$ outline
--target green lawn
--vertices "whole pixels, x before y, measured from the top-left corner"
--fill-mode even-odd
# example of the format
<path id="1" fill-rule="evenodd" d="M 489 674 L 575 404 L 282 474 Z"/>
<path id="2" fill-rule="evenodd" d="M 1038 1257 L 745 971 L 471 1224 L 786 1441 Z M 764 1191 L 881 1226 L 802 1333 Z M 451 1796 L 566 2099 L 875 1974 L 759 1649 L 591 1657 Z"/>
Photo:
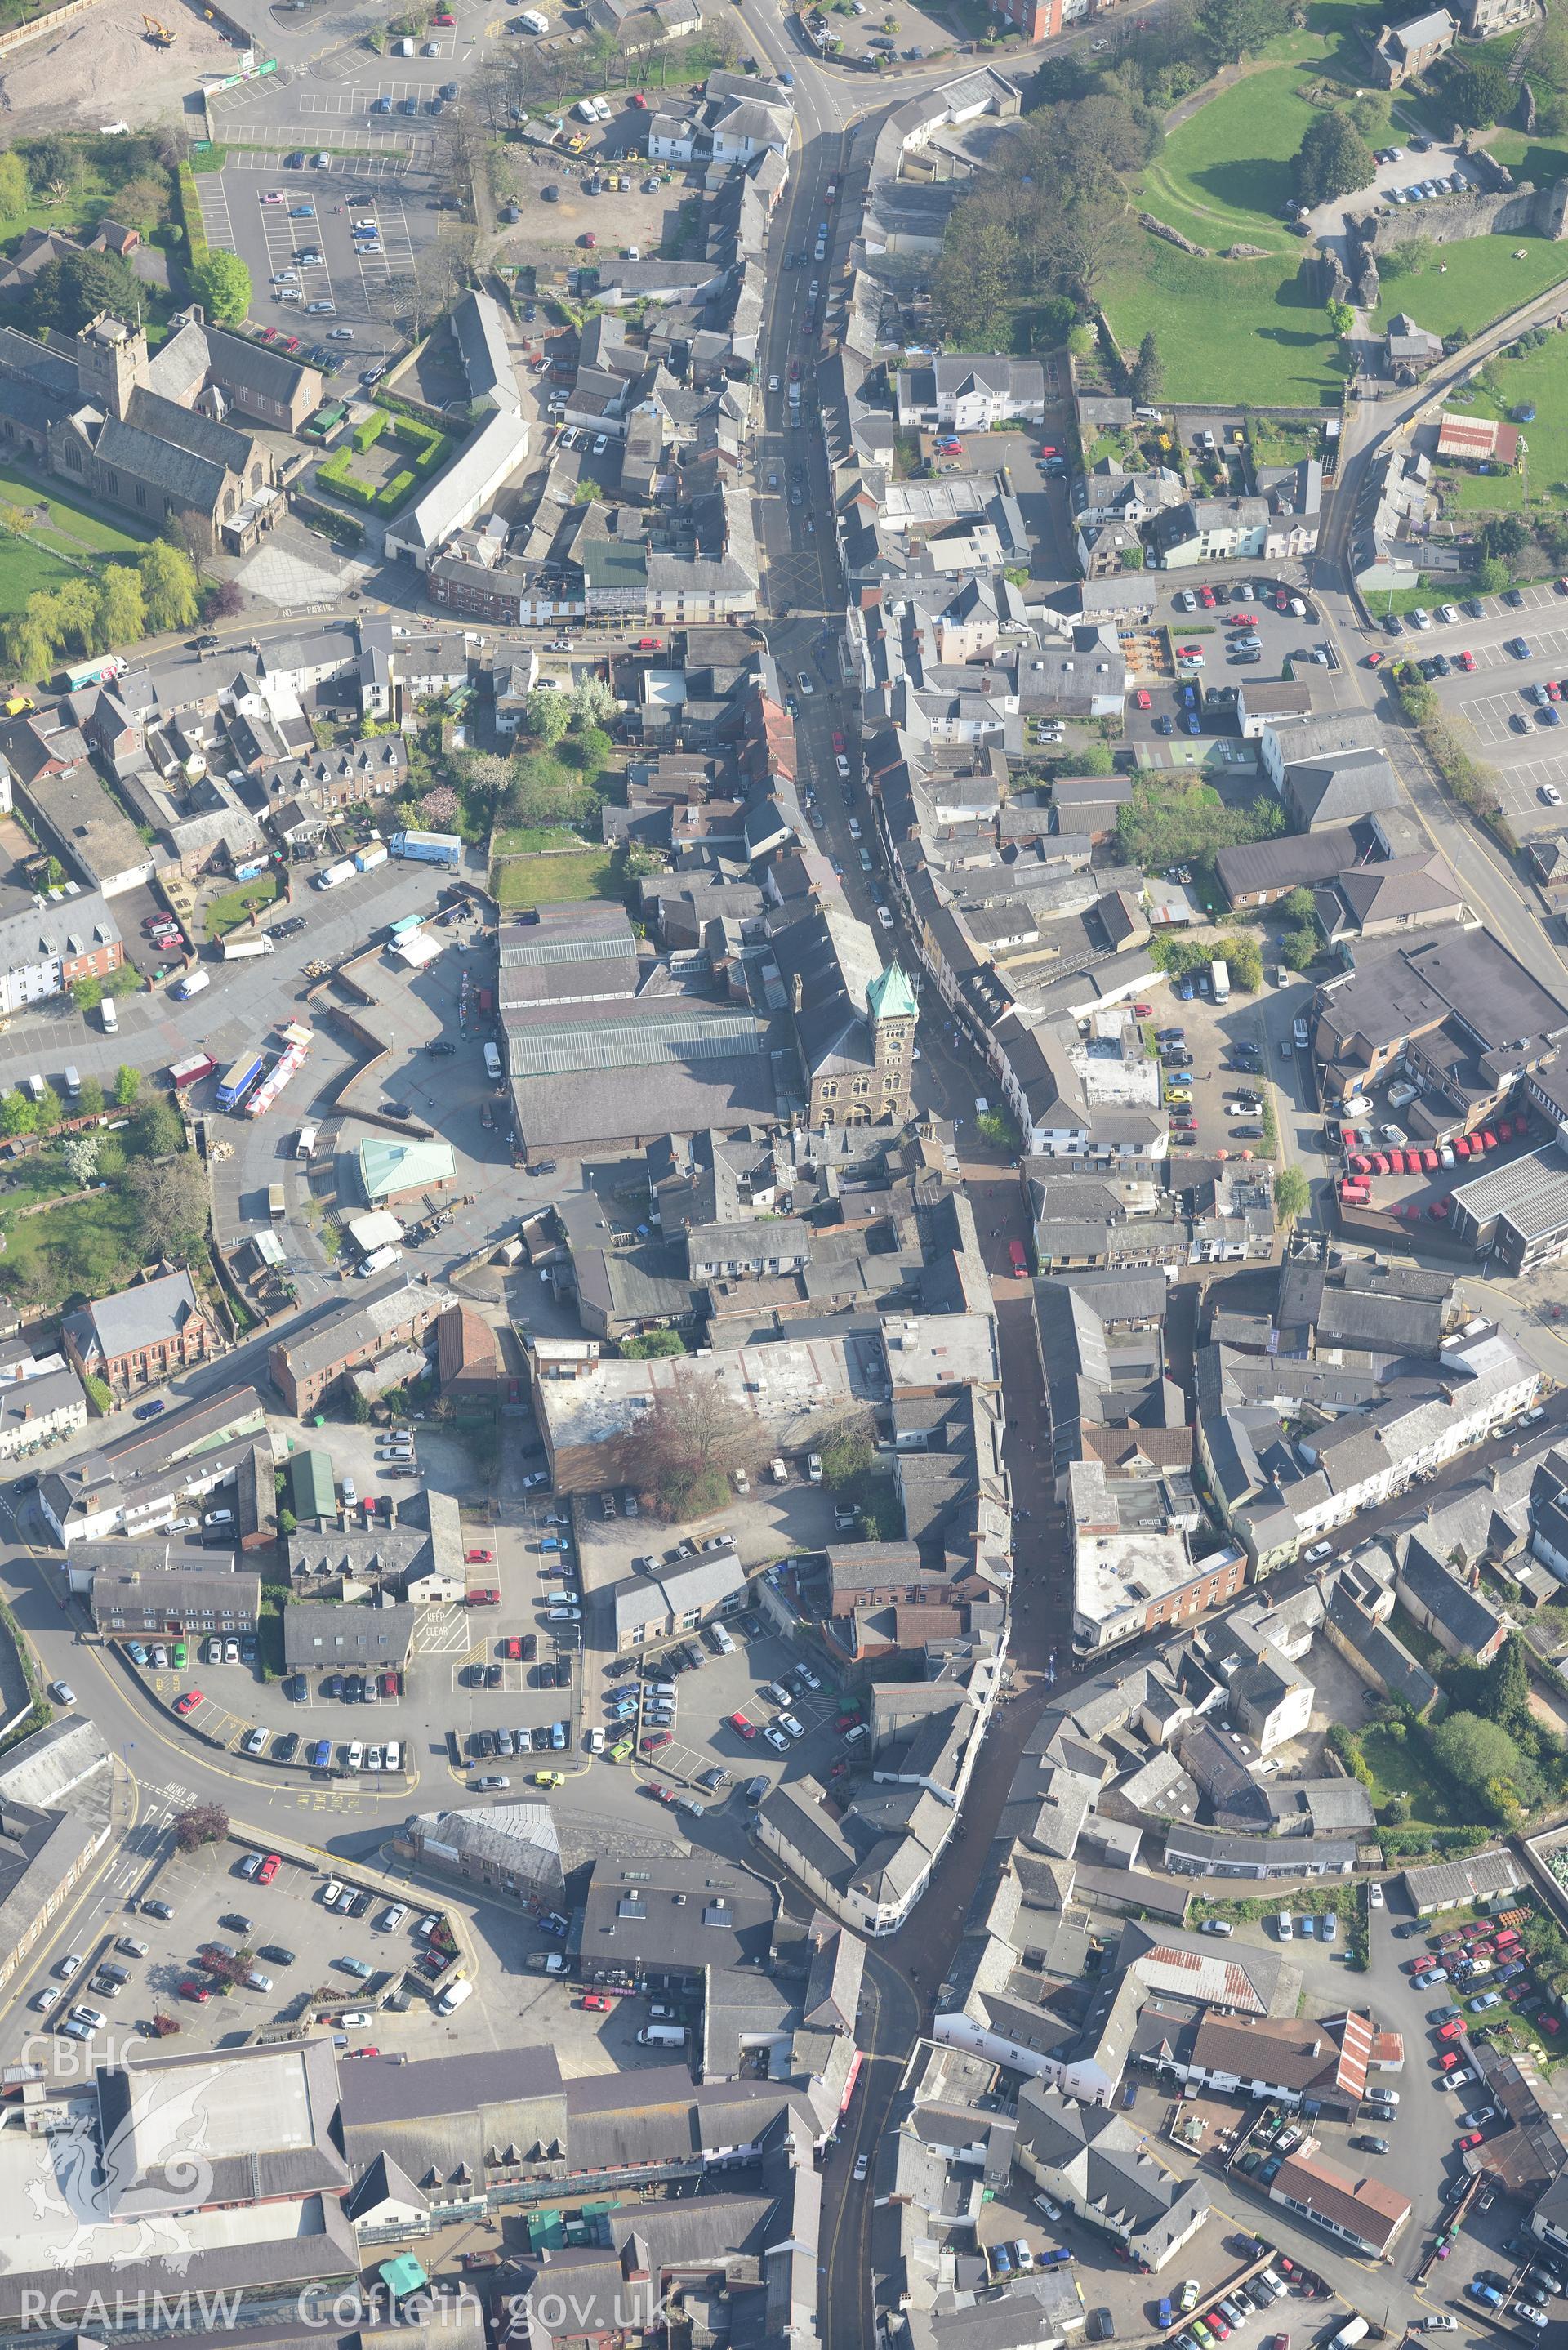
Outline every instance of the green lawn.
<path id="1" fill-rule="evenodd" d="M 522 856 L 531 852 L 566 849 L 580 845 L 585 852 L 591 850 L 592 844 L 566 827 L 537 826 L 498 829 L 493 837 L 493 853 L 497 858 Z"/>
<path id="2" fill-rule="evenodd" d="M 1362 1755 L 1372 1773 L 1376 1783 L 1369 1791 L 1374 1805 L 1384 1804 L 1397 1794 L 1408 1794 L 1414 1801 L 1414 1819 L 1426 1825 L 1445 1826 L 1459 1825 L 1447 1798 L 1426 1773 L 1418 1750 L 1411 1738 L 1398 1739 L 1379 1725 L 1361 1732 L 1358 1742 Z"/>
<path id="3" fill-rule="evenodd" d="M 23 610 L 31 594 L 53 589 L 81 575 L 77 567 L 64 562 L 35 540 L 0 537 L 0 619 Z"/>
<path id="4" fill-rule="evenodd" d="M 206 927 L 208 939 L 217 939 L 244 924 L 253 910 L 264 909 L 275 901 L 280 894 L 282 884 L 275 872 L 270 868 L 252 881 L 213 900 L 206 910 Z"/>
<path id="5" fill-rule="evenodd" d="M 607 851 L 599 848 L 578 855 L 531 855 L 498 859 L 493 873 L 493 888 L 502 908 L 603 898 L 618 899 L 623 895 Z"/>
<path id="6" fill-rule="evenodd" d="M 1442 336 L 1472 337 L 1495 320 L 1568 276 L 1568 252 L 1563 244 L 1535 236 L 1482 237 L 1442 248 L 1443 274 L 1434 261 L 1417 276 L 1401 275 L 1386 280 L 1377 317 L 1383 325 L 1396 313 L 1408 311 L 1426 329 Z M 1412 222 L 1412 236 L 1418 234 L 1418 222 Z"/>
<path id="7" fill-rule="evenodd" d="M 1155 329 L 1163 363 L 1165 393 L 1170 400 L 1233 402 L 1238 391 L 1238 354 L 1245 353 L 1244 386 L 1248 399 L 1257 405 L 1336 405 L 1344 379 L 1321 305 L 1308 294 L 1297 274 L 1302 255 L 1299 245 L 1288 258 L 1235 263 L 1194 258 L 1145 234 L 1140 235 L 1137 265 L 1116 274 L 1104 291 L 1104 307 L 1123 348 L 1135 350 L 1146 330 Z"/>
<path id="8" fill-rule="evenodd" d="M 1281 212 L 1292 192 L 1291 161 L 1317 110 L 1299 95 L 1303 78 L 1300 65 L 1283 64 L 1248 76 L 1217 97 L 1171 134 L 1158 161 L 1148 168 L 1142 185 L 1146 208 L 1194 241 L 1219 251 L 1236 241 L 1262 244 L 1269 252 L 1291 255 L 1293 269 L 1299 263 L 1303 246 L 1286 229 Z"/>
<path id="9" fill-rule="evenodd" d="M 41 1307 L 57 1306 L 78 1295 L 96 1296 L 124 1286 L 139 1269 L 139 1217 L 134 1201 L 115 1185 L 88 1200 L 73 1201 L 45 1212 L 4 1222 L 6 1248 L 0 1263 L 0 1283 Z"/>
<path id="10" fill-rule="evenodd" d="M 0 501 L 23 505 L 47 504 L 51 517 L 50 524 L 28 530 L 30 538 L 60 553 L 82 557 L 93 555 L 118 554 L 140 555 L 151 536 L 110 520 L 77 502 L 56 482 L 28 473 L 10 464 L 0 464 Z"/>
<path id="11" fill-rule="evenodd" d="M 1534 420 L 1521 428 L 1528 448 L 1529 485 L 1532 501 L 1568 500 L 1568 338 L 1552 335 L 1537 349 L 1493 361 L 1488 372 L 1500 387 L 1501 400 L 1478 385 L 1462 412 L 1506 420 L 1512 409 L 1533 401 L 1537 411 Z M 1522 503 L 1523 473 L 1484 475 L 1457 472 L 1449 478 L 1458 504 L 1467 510 L 1516 511 Z"/>

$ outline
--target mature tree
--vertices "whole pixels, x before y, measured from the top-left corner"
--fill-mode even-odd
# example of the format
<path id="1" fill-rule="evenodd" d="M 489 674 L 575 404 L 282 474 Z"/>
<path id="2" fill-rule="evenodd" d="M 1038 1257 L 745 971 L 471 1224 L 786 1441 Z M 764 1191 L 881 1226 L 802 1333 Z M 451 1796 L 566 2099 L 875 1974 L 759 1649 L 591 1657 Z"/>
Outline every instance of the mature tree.
<path id="1" fill-rule="evenodd" d="M 117 1070 L 114 1089 L 115 1105 L 121 1108 L 129 1108 L 136 1102 L 141 1087 L 142 1078 L 140 1070 L 130 1065 L 120 1065 Z"/>
<path id="2" fill-rule="evenodd" d="M 238 326 L 244 322 L 249 310 L 253 291 L 250 271 L 244 263 L 230 251 L 213 247 L 200 260 L 191 265 L 188 273 L 192 290 L 207 312 L 221 326 Z"/>
<path id="3" fill-rule="evenodd" d="M 1355 327 L 1355 311 L 1348 303 L 1331 296 L 1324 305 L 1330 329 L 1341 341 L 1351 336 Z"/>
<path id="4" fill-rule="evenodd" d="M 1002 336 L 1006 311 L 1014 281 L 1015 252 L 1013 236 L 1003 224 L 985 216 L 978 203 L 963 203 L 955 208 L 931 275 L 932 301 L 949 339 L 969 348 L 995 346 Z"/>
<path id="5" fill-rule="evenodd" d="M 871 1432 L 862 1421 L 846 1422 L 822 1441 L 819 1450 L 825 1481 L 831 1489 L 839 1490 L 851 1485 L 876 1467 L 876 1452 Z"/>
<path id="6" fill-rule="evenodd" d="M 152 1096 L 138 1109 L 130 1130 L 130 1148 L 137 1158 L 149 1159 L 165 1158 L 183 1150 L 184 1125 L 177 1111 L 167 1101 Z"/>
<path id="7" fill-rule="evenodd" d="M 1488 127 L 1507 121 L 1514 105 L 1514 90 L 1504 68 L 1482 57 L 1458 68 L 1444 83 L 1440 102 L 1446 120 L 1449 117 L 1469 129 Z"/>
<path id="8" fill-rule="evenodd" d="M 200 615 L 201 598 L 197 572 L 188 555 L 162 541 L 154 541 L 141 556 L 139 567 L 146 606 L 148 629 L 151 632 L 177 629 L 192 625 Z"/>
<path id="9" fill-rule="evenodd" d="M 1110 746 L 1102 740 L 1095 740 L 1088 743 L 1072 755 L 1070 764 L 1073 774 L 1087 777 L 1111 775 L 1115 771 L 1115 757 Z"/>
<path id="10" fill-rule="evenodd" d="M 729 1492 L 730 1471 L 757 1463 L 764 1446 L 757 1421 L 731 1399 L 722 1380 L 706 1366 L 675 1368 L 668 1382 L 661 1382 L 634 1426 L 614 1447 L 616 1479 L 643 1494 L 670 1520 L 701 1515 L 722 1505 Z"/>
<path id="11" fill-rule="evenodd" d="M 1531 546 L 1531 531 L 1520 515 L 1501 515 L 1491 518 L 1483 525 L 1480 536 L 1484 556 L 1513 567 L 1529 550 Z"/>
<path id="12" fill-rule="evenodd" d="M 35 681 L 47 673 L 54 657 L 55 645 L 47 627 L 32 608 L 38 598 L 29 598 L 26 608 L 6 624 L 3 639 L 7 665 L 23 680 Z"/>
<path id="13" fill-rule="evenodd" d="M 78 1112 L 84 1117 L 99 1117 L 105 1109 L 104 1087 L 97 1077 L 89 1075 L 82 1079 L 78 1097 Z"/>
<path id="14" fill-rule="evenodd" d="M 1376 164 L 1370 147 L 1347 114 L 1334 109 L 1317 115 L 1305 132 L 1293 163 L 1293 190 L 1299 203 L 1310 208 L 1368 186 L 1376 176 Z"/>
<path id="15" fill-rule="evenodd" d="M 1477 592 L 1482 595 L 1499 593 L 1508 587 L 1511 576 L 1508 567 L 1500 558 L 1483 555 L 1474 565 L 1473 585 Z"/>
<path id="16" fill-rule="evenodd" d="M 171 1825 L 176 1849 L 188 1854 L 207 1844 L 225 1841 L 229 1832 L 229 1816 L 221 1805 L 200 1804 L 175 1814 Z"/>
<path id="17" fill-rule="evenodd" d="M 207 615 L 208 619 L 221 619 L 237 617 L 244 608 L 244 599 L 237 582 L 231 578 L 220 582 L 210 601 Z"/>
<path id="18" fill-rule="evenodd" d="M 138 1209 L 142 1246 L 147 1254 L 181 1255 L 199 1248 L 206 1238 L 209 1207 L 207 1186 L 201 1166 L 193 1157 L 184 1155 L 155 1163 L 139 1159 L 129 1168 L 125 1184 Z"/>
<path id="19" fill-rule="evenodd" d="M 573 688 L 568 698 L 573 723 L 586 726 L 602 726 L 614 719 L 617 701 L 609 687 L 598 679 L 587 676 Z"/>
<path id="20" fill-rule="evenodd" d="M 591 779 L 599 776 L 607 765 L 614 752 L 613 738 L 604 728 L 591 723 L 575 728 L 571 738 L 563 747 L 584 775 Z"/>
<path id="21" fill-rule="evenodd" d="M 9 1139 L 32 1134 L 36 1128 L 36 1116 L 34 1103 L 30 1096 L 17 1087 L 0 1096 L 0 1132 Z"/>
<path id="22" fill-rule="evenodd" d="M 1451 1714 L 1429 1731 L 1429 1742 L 1433 1759 L 1455 1788 L 1501 1823 L 1514 1818 L 1535 1793 L 1535 1774 L 1515 1740 L 1502 1725 L 1473 1712 L 1461 1711 Z"/>
<path id="23" fill-rule="evenodd" d="M 138 570 L 128 565 L 115 564 L 106 567 L 101 581 L 99 618 L 103 639 L 108 646 L 135 644 L 146 632 L 146 607 L 141 580 Z"/>
<path id="24" fill-rule="evenodd" d="M 1283 940 L 1282 949 L 1282 958 L 1289 968 L 1303 972 L 1311 969 L 1322 951 L 1321 938 L 1316 929 L 1303 924 L 1288 931 Z"/>
<path id="25" fill-rule="evenodd" d="M 46 1084 L 41 1092 L 34 1097 L 37 1132 L 46 1134 L 61 1125 L 65 1117 L 65 1109 L 60 1097 L 52 1086 Z"/>
<path id="26" fill-rule="evenodd" d="M 546 746 L 554 743 L 566 733 L 572 715 L 569 697 L 556 689 L 535 686 L 528 694 L 526 705 L 526 715 L 529 730 Z"/>
<path id="27" fill-rule="evenodd" d="M 1278 1171 L 1273 1180 L 1273 1200 L 1276 1211 L 1282 1222 L 1289 1226 L 1308 1211 L 1310 1205 L 1310 1187 L 1306 1177 L 1300 1168 L 1288 1165 Z"/>
<path id="28" fill-rule="evenodd" d="M 26 209 L 28 196 L 26 174 L 19 157 L 14 151 L 0 154 L 0 220 L 10 222 L 17 220 Z"/>
<path id="29" fill-rule="evenodd" d="M 169 208 L 171 191 L 167 172 L 155 169 L 133 174 L 114 190 L 113 208 L 116 218 L 137 228 L 145 236 L 162 221 Z"/>
<path id="30" fill-rule="evenodd" d="M 1533 1735 L 1536 1728 L 1531 1708 L 1531 1698 L 1525 1647 L 1519 1634 L 1511 1632 L 1486 1671 L 1485 1714 L 1516 1736 L 1521 1732 Z"/>
<path id="31" fill-rule="evenodd" d="M 92 1182 L 98 1172 L 100 1146 L 99 1137 L 89 1134 L 78 1134 L 67 1139 L 62 1147 L 62 1154 L 74 1180 L 79 1187 L 84 1188 Z"/>
<path id="32" fill-rule="evenodd" d="M 1279 917 L 1289 925 L 1299 927 L 1313 920 L 1315 913 L 1315 902 L 1312 891 L 1304 887 L 1298 886 L 1288 892 L 1273 910 Z"/>
<path id="33" fill-rule="evenodd" d="M 78 149 L 59 133 L 49 133 L 29 144 L 26 160 L 32 184 L 41 192 L 62 199 L 80 176 L 81 161 Z"/>
<path id="34" fill-rule="evenodd" d="M 1151 328 L 1143 337 L 1131 372 L 1130 391 L 1134 401 L 1140 405 L 1152 405 L 1157 401 L 1163 388 L 1163 366 L 1155 332 Z"/>
<path id="35" fill-rule="evenodd" d="M 48 262 L 38 271 L 20 306 L 27 324 L 36 331 L 46 328 L 74 335 L 103 310 L 129 319 L 145 306 L 146 292 L 128 265 L 115 255 L 83 251 Z"/>
<path id="36" fill-rule="evenodd" d="M 1200 0 L 1193 16 L 1196 30 L 1213 65 L 1217 67 L 1236 63 L 1256 54 L 1288 27 L 1287 0 Z"/>

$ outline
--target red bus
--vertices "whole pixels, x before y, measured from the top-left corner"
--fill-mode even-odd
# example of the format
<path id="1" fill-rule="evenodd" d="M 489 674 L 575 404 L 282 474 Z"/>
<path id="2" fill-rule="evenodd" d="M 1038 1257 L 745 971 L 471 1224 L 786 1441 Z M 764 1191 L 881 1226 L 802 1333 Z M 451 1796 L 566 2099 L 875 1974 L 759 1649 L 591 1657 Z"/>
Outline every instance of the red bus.
<path id="1" fill-rule="evenodd" d="M 1015 1239 L 1008 1243 L 1008 1253 L 1011 1271 L 1015 1278 L 1023 1279 L 1028 1277 L 1028 1262 L 1023 1243 Z"/>

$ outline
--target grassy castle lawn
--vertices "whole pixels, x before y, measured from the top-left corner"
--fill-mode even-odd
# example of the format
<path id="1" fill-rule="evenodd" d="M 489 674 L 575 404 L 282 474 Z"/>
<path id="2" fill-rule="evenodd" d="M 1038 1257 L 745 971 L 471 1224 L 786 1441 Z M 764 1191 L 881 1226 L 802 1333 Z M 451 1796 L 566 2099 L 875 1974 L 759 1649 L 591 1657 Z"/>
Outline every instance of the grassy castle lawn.
<path id="1" fill-rule="evenodd" d="M 1103 306 L 1123 349 L 1134 351 L 1147 330 L 1155 330 L 1163 364 L 1165 397 L 1174 400 L 1234 404 L 1241 395 L 1256 406 L 1313 406 L 1336 402 L 1345 379 L 1321 304 L 1309 297 L 1299 278 L 1300 248 L 1289 259 L 1231 263 L 1196 258 L 1140 232 L 1137 265 L 1120 271 L 1106 288 Z"/>
<path id="2" fill-rule="evenodd" d="M 1255 405 L 1315 405 L 1337 402 L 1345 379 L 1342 359 L 1319 303 L 1306 293 L 1299 273 L 1310 245 L 1292 234 L 1281 214 L 1291 192 L 1292 161 L 1318 109 L 1303 93 L 1338 86 L 1347 97 L 1364 85 L 1365 65 L 1345 0 L 1316 0 L 1306 28 L 1273 42 L 1262 59 L 1174 129 L 1140 185 L 1141 208 L 1210 253 L 1199 259 L 1139 230 L 1132 261 L 1106 282 L 1105 311 L 1123 348 L 1131 351 L 1151 328 L 1158 339 L 1168 399 L 1234 404 L 1240 390 Z M 1432 262 L 1418 275 L 1392 275 L 1385 283 L 1378 324 L 1407 309 L 1432 332 L 1467 338 L 1568 276 L 1568 249 L 1542 239 L 1490 237 L 1444 248 L 1445 274 Z M 1516 133 L 1501 133 L 1491 145 L 1519 175 L 1548 182 L 1568 174 L 1568 154 Z M 1265 258 L 1229 262 L 1216 256 L 1236 243 L 1260 246 Z M 1408 234 L 1420 237 L 1420 207 L 1411 208 Z"/>

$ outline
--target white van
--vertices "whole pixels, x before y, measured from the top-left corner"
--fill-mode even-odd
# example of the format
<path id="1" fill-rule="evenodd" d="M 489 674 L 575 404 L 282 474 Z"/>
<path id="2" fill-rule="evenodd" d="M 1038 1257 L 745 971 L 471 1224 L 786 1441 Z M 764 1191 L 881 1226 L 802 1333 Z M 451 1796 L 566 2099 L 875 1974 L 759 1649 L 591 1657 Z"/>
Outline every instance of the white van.
<path id="1" fill-rule="evenodd" d="M 473 1983 L 466 1980 L 459 1980 L 452 1984 L 438 2003 L 438 2012 L 443 2015 L 451 2014 L 472 1994 Z"/>
<path id="2" fill-rule="evenodd" d="M 400 1771 L 401 1766 L 401 1746 L 400 1741 L 393 1739 L 386 1742 L 384 1759 L 384 1768 L 389 1772 Z"/>
<path id="3" fill-rule="evenodd" d="M 1277 1914 L 1276 1924 L 1277 1939 L 1283 1943 L 1293 1939 L 1293 1928 L 1290 1914 L 1286 1910 Z"/>
<path id="4" fill-rule="evenodd" d="M 401 1252 L 395 1244 L 389 1244 L 372 1252 L 363 1259 L 357 1270 L 361 1277 L 369 1277 L 389 1269 L 400 1261 Z"/>
<path id="5" fill-rule="evenodd" d="M 356 1741 L 348 1747 L 346 1757 L 346 1767 L 352 1772 L 361 1771 L 363 1764 L 363 1748 L 361 1743 Z"/>
<path id="6" fill-rule="evenodd" d="M 174 992 L 179 1000 L 188 1000 L 210 986 L 210 974 L 204 970 L 198 969 L 188 972 L 176 988 Z"/>
<path id="7" fill-rule="evenodd" d="M 109 1035 L 118 1035 L 118 1015 L 113 999 L 106 995 L 101 1001 L 99 1008 L 103 1031 Z"/>
<path id="8" fill-rule="evenodd" d="M 319 1124 L 310 1123 L 302 1128 L 296 1145 L 295 1156 L 299 1160 L 308 1160 L 313 1155 L 319 1134 Z"/>
<path id="9" fill-rule="evenodd" d="M 486 1041 L 483 1046 L 487 1076 L 493 1084 L 499 1084 L 503 1076 L 503 1066 L 499 1048 L 493 1041 Z"/>

